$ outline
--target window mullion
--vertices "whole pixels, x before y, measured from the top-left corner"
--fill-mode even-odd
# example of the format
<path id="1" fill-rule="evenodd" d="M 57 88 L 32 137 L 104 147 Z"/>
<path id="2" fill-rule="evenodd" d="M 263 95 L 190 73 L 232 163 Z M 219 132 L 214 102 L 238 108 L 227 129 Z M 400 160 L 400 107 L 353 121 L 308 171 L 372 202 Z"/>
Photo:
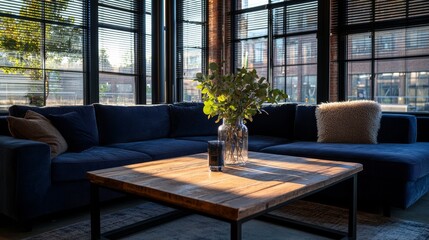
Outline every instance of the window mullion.
<path id="1" fill-rule="evenodd" d="M 273 44 L 274 46 L 273 39 L 273 13 L 272 15 L 273 10 L 271 9 L 269 10 L 268 11 L 268 33 L 267 46 L 268 50 L 267 61 L 268 62 L 267 67 L 267 80 L 271 83 L 271 87 L 272 86 L 274 82 L 273 79 L 273 64 L 274 66 L 273 59 Z"/>

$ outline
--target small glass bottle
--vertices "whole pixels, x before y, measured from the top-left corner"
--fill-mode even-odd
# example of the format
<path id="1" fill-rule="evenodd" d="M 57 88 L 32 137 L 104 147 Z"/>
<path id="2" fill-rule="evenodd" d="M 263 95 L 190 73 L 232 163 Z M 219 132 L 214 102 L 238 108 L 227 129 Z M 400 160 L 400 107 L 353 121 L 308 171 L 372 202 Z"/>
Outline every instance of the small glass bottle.
<path id="1" fill-rule="evenodd" d="M 224 141 L 214 140 L 212 141 L 208 141 L 208 155 L 209 167 L 210 171 L 223 171 L 224 163 Z"/>

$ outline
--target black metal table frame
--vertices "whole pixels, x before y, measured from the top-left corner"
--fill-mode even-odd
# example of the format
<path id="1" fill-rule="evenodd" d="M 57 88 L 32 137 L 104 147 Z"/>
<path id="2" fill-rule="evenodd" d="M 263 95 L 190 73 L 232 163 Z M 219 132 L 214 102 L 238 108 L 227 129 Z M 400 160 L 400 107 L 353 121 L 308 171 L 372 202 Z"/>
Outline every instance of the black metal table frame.
<path id="1" fill-rule="evenodd" d="M 105 186 L 100 186 L 91 182 L 91 239 L 116 239 L 166 223 L 194 213 L 223 221 L 230 223 L 231 229 L 230 234 L 231 240 L 240 240 L 242 237 L 242 224 L 250 220 L 255 219 L 264 221 L 304 231 L 323 236 L 335 239 L 356 239 L 357 229 L 357 172 L 349 177 L 298 197 L 283 203 L 237 221 L 234 221 L 195 210 L 181 207 L 175 205 L 157 201 L 152 199 L 146 199 L 149 201 L 158 203 L 162 205 L 178 209 L 176 210 L 117 229 L 101 234 L 100 219 L 99 187 L 111 189 Z M 271 214 L 270 212 L 303 198 L 333 186 L 343 181 L 350 181 L 351 185 L 351 193 L 349 205 L 348 228 L 347 232 L 340 231 L 316 225 L 294 220 Z M 112 188 L 112 190 L 118 191 L 123 193 L 125 192 Z"/>

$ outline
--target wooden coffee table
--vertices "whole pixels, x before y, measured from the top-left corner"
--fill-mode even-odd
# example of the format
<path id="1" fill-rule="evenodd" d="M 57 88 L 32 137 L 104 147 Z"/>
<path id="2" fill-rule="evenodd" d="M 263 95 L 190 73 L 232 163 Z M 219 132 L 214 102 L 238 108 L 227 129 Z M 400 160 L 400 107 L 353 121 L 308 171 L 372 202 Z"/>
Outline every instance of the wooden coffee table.
<path id="1" fill-rule="evenodd" d="M 344 233 L 318 227 L 317 231 L 328 232 L 334 236 L 344 236 L 352 239 L 356 239 L 356 197 L 357 173 L 362 170 L 362 164 L 259 153 L 249 152 L 249 162 L 243 167 L 226 167 L 223 172 L 209 172 L 208 167 L 207 154 L 200 154 L 163 160 L 154 161 L 120 167 L 89 172 L 88 177 L 91 183 L 91 239 L 97 239 L 101 237 L 100 226 L 99 187 L 107 188 L 134 195 L 178 209 L 178 211 L 165 214 L 124 229 L 127 234 L 138 229 L 149 227 L 184 216 L 190 213 L 196 213 L 231 223 L 231 239 L 241 239 L 241 228 L 243 223 L 256 218 L 277 223 L 294 223 L 283 218 L 268 213 L 289 203 L 344 181 L 350 180 L 350 199 L 348 232 Z M 112 231 L 108 236 L 121 236 L 121 231 Z"/>

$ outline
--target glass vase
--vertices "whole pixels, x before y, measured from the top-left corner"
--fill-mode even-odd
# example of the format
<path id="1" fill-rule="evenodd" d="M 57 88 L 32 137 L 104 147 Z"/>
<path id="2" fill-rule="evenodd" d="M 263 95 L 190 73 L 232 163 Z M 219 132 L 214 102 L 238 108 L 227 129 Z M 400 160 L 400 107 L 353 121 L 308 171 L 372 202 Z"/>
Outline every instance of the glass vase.
<path id="1" fill-rule="evenodd" d="M 248 159 L 248 130 L 244 123 L 242 118 L 235 121 L 231 121 L 227 119 L 223 119 L 223 123 L 218 129 L 218 140 L 224 141 L 224 149 L 225 153 L 224 160 L 225 165 L 245 165 Z"/>

